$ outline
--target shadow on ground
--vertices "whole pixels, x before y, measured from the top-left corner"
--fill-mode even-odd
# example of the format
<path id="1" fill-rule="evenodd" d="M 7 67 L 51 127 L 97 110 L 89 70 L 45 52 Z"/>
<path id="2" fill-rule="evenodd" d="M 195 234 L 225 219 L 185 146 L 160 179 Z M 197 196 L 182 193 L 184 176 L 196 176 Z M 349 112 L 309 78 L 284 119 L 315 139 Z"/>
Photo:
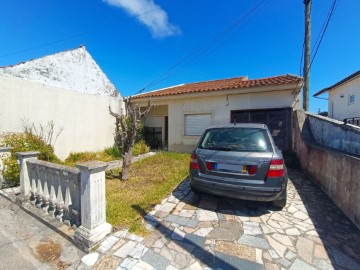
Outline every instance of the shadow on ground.
<path id="1" fill-rule="evenodd" d="M 358 269 L 360 262 L 359 250 L 360 242 L 360 232 L 345 215 L 331 200 L 327 195 L 299 170 L 289 169 L 289 177 L 301 199 L 302 202 L 325 248 L 333 267 L 336 269 Z"/>

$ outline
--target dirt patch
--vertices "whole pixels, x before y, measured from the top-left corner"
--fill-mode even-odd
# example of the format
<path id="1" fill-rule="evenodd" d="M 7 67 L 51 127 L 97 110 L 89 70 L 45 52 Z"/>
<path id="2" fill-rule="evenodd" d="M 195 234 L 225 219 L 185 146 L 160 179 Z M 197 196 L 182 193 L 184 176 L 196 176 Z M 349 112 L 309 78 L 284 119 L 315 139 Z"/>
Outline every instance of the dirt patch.
<path id="1" fill-rule="evenodd" d="M 59 259 L 61 255 L 62 250 L 62 246 L 59 244 L 52 241 L 54 240 L 49 240 L 41 242 L 35 247 L 35 254 L 38 259 L 43 262 L 53 262 Z"/>

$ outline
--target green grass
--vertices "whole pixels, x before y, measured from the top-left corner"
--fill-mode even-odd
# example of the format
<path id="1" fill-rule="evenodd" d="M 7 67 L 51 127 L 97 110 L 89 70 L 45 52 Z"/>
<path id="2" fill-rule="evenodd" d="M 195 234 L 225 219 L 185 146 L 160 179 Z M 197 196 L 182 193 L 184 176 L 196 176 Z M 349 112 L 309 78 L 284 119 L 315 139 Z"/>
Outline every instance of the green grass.
<path id="1" fill-rule="evenodd" d="M 126 227 L 132 232 L 142 235 L 146 235 L 146 230 L 142 225 L 143 216 L 170 193 L 183 180 L 187 177 L 188 171 L 189 155 L 176 153 L 165 152 L 161 152 L 153 156 L 142 160 L 131 165 L 130 173 L 130 177 L 128 181 L 119 181 L 119 170 L 115 170 L 107 172 L 106 189 L 106 213 L 107 221 L 116 228 Z"/>

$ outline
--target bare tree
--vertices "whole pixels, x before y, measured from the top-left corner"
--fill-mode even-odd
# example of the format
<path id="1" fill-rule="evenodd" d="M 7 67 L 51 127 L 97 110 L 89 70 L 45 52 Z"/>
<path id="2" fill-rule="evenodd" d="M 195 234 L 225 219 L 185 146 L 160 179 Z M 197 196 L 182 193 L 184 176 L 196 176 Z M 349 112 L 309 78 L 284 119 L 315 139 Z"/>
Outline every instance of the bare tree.
<path id="1" fill-rule="evenodd" d="M 123 181 L 127 180 L 129 176 L 129 169 L 131 164 L 132 156 L 132 151 L 134 144 L 136 136 L 137 128 L 138 124 L 145 115 L 148 114 L 153 106 L 148 103 L 147 107 L 142 110 L 139 105 L 131 103 L 131 97 L 124 99 L 125 107 L 125 113 L 118 114 L 113 112 L 109 105 L 109 110 L 111 115 L 116 118 L 115 139 L 115 143 L 117 147 L 121 150 L 122 149 L 123 154 L 122 171 L 120 176 Z"/>

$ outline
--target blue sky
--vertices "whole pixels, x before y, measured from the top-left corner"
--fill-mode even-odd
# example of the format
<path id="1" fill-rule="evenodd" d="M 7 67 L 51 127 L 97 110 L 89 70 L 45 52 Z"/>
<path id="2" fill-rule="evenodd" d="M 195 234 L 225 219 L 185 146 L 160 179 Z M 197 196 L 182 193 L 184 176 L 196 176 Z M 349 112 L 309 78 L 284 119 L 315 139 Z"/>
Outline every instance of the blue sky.
<path id="1" fill-rule="evenodd" d="M 2 2 L 0 14 L 0 66 L 5 66 L 84 45 L 123 96 L 134 94 L 161 76 L 160 82 L 145 90 L 148 91 L 183 83 L 203 81 L 247 75 L 250 79 L 285 74 L 300 75 L 300 63 L 304 31 L 304 5 L 302 0 L 267 0 L 263 1 L 227 0 L 222 1 L 214 0 L 91 0 L 14 0 Z M 360 0 L 338 0 L 336 8 L 311 70 L 310 111 L 327 110 L 327 101 L 311 98 L 314 93 L 336 82 L 360 69 L 360 22 L 358 13 L 360 9 Z M 312 44 L 314 44 L 333 0 L 313 1 L 312 12 Z M 186 59 L 168 73 L 167 71 L 175 64 L 188 55 Z M 260 4 L 256 12 L 246 16 L 253 8 Z"/>

